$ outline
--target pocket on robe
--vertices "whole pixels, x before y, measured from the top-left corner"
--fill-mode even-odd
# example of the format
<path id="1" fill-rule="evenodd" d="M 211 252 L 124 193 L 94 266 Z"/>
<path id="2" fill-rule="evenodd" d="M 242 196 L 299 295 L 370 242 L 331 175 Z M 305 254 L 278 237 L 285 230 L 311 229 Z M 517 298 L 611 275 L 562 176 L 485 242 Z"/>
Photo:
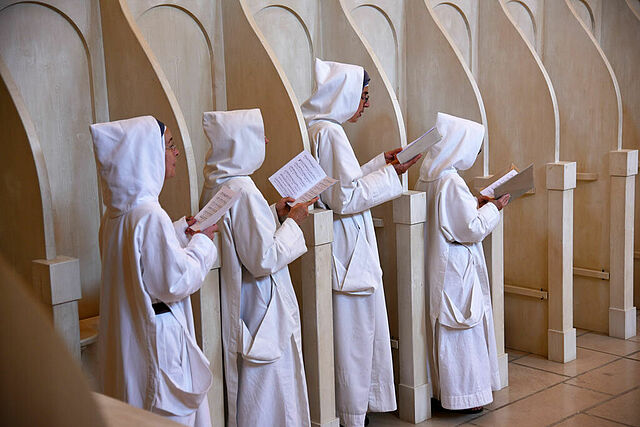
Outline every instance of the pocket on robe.
<path id="1" fill-rule="evenodd" d="M 337 257 L 333 254 L 333 272 L 334 276 L 333 285 L 333 290 L 342 293 L 349 294 L 368 295 L 373 294 L 381 282 L 382 278 L 382 272 L 378 264 L 374 263 L 377 255 L 373 253 L 366 238 L 366 234 L 363 226 L 359 230 L 353 252 L 346 268 Z"/>
<path id="2" fill-rule="evenodd" d="M 254 336 L 251 333 L 242 319 L 239 319 L 241 335 L 239 342 L 240 347 L 239 351 L 245 360 L 258 364 L 264 364 L 271 363 L 279 359 L 287 346 L 290 345 L 291 339 L 294 329 L 294 321 L 291 310 L 280 291 L 275 278 L 271 275 L 271 299 L 268 305 L 264 316 Z"/>
<path id="3" fill-rule="evenodd" d="M 442 325 L 455 329 L 468 329 L 473 327 L 479 323 L 483 318 L 484 314 L 484 306 L 483 302 L 484 298 L 480 281 L 475 266 L 474 258 L 469 250 L 465 247 L 467 255 L 466 260 L 466 266 L 462 275 L 456 273 L 460 272 L 455 267 L 451 268 L 447 268 L 447 272 L 443 286 L 440 306 L 439 321 Z M 449 295 L 455 291 L 457 295 Z M 451 252 L 449 258 L 451 260 Z"/>
<path id="4" fill-rule="evenodd" d="M 192 414 L 200 405 L 211 385 L 213 378 L 209 368 L 209 363 L 193 339 L 171 312 L 156 316 L 156 340 L 159 372 L 158 385 L 154 407 L 178 416 L 186 416 Z"/>

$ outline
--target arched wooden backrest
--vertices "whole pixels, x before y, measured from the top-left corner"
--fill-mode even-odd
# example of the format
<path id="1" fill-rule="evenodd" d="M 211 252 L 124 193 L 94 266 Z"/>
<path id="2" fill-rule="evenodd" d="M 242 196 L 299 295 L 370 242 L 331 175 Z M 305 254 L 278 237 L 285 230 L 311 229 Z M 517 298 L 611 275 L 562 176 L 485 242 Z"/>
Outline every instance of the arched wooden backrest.
<path id="1" fill-rule="evenodd" d="M 454 103 L 459 106 L 470 101 L 470 111 L 461 110 L 460 116 L 480 122 L 485 126 L 485 136 L 483 144 L 483 153 L 478 158 L 474 166 L 467 171 L 460 173 L 472 189 L 474 187 L 473 179 L 497 172 L 490 168 L 489 162 L 491 143 L 484 103 L 477 85 L 478 67 L 478 2 L 459 0 L 424 0 L 431 18 L 442 31 L 463 64 L 463 70 L 469 77 L 476 100 L 468 99 L 470 94 L 463 99 L 456 99 L 458 90 L 465 90 L 465 85 L 458 89 L 451 89 L 456 91 L 453 96 L 449 97 L 445 94 L 439 96 L 447 99 L 441 100 L 446 103 Z M 473 111 L 479 108 L 479 114 Z M 437 67 L 437 62 L 432 66 Z"/>
<path id="2" fill-rule="evenodd" d="M 273 51 L 260 30 L 246 0 L 231 0 L 222 4 L 224 22 L 230 24 L 225 26 L 224 46 L 227 89 L 227 106 L 229 110 L 245 108 L 260 108 L 265 124 L 265 132 L 270 141 L 266 150 L 266 159 L 261 168 L 251 176 L 265 197 L 271 203 L 281 199 L 267 178 L 303 149 L 309 149 L 306 127 L 299 108 L 294 102 L 296 98 L 292 87 L 280 66 Z"/>
<path id="3" fill-rule="evenodd" d="M 614 0 L 602 2 L 602 22 L 599 42 L 615 73 L 620 88 L 623 110 L 622 146 L 626 149 L 640 149 L 640 81 L 637 77 L 637 71 L 640 67 L 640 2 L 636 0 Z M 638 190 L 640 182 L 640 177 L 636 177 L 634 259 L 634 301 L 636 307 L 640 305 L 640 227 L 640 194 Z M 634 4 L 637 10 L 633 10 Z"/>
<path id="4" fill-rule="evenodd" d="M 51 193 L 45 159 L 39 144 L 36 132 L 23 100 L 4 63 L 0 59 L 0 125 L 5 136 L 4 166 L 0 172 L 0 205 L 4 206 L 0 213 L 0 221 L 4 225 L 0 230 L 0 248 L 2 255 L 13 267 L 24 283 L 31 283 L 32 260 L 37 259 L 53 259 L 56 255 L 53 216 L 51 204 Z"/>
<path id="5" fill-rule="evenodd" d="M 574 267 L 584 269 L 588 272 L 610 272 L 610 249 L 614 239 L 610 240 L 610 228 L 609 195 L 610 190 L 609 151 L 621 149 L 622 110 L 619 90 L 615 76 L 607 60 L 590 31 L 581 21 L 571 1 L 544 2 L 543 62 L 551 77 L 557 96 L 560 113 L 560 157 L 577 161 L 578 183 L 575 192 L 575 210 L 580 213 L 574 219 Z M 598 278 L 579 274 L 574 277 L 574 317 L 576 326 L 593 330 L 606 331 L 608 323 L 608 305 L 609 283 Z"/>
<path id="6" fill-rule="evenodd" d="M 494 173 L 508 170 L 512 163 L 522 168 L 534 163 L 535 193 L 523 196 L 504 211 L 505 285 L 548 291 L 548 239 L 549 227 L 547 215 L 546 164 L 558 161 L 559 139 L 559 120 L 557 104 L 551 81 L 533 47 L 513 23 L 502 1 L 478 2 L 478 67 L 477 78 L 486 108 L 491 145 L 489 151 L 491 168 Z M 547 355 L 547 322 L 548 314 L 546 300 L 508 293 L 505 303 L 506 340 L 511 347 L 543 355 Z"/>
<path id="7" fill-rule="evenodd" d="M 176 219 L 184 215 L 197 212 L 199 199 L 196 170 L 190 139 L 187 131 L 188 127 L 177 100 L 161 67 L 141 33 L 129 9 L 126 0 L 108 1 L 102 0 L 100 4 L 102 29 L 104 42 L 110 120 L 116 120 L 144 115 L 152 115 L 161 120 L 172 130 L 175 142 L 182 154 L 178 159 L 176 178 L 166 181 L 160 196 L 160 203 L 172 218 Z"/>
<path id="8" fill-rule="evenodd" d="M 198 182 L 197 193 L 201 194 L 204 180 L 203 169 L 210 144 L 202 129 L 202 112 L 225 109 L 226 101 L 221 12 L 220 2 L 201 0 L 193 2 L 177 2 L 172 4 L 159 0 L 149 1 L 128 1 L 128 5 L 142 35 L 149 46 L 176 98 L 187 125 L 184 131 L 188 135 L 191 142 L 195 167 L 194 172 Z"/>
<path id="9" fill-rule="evenodd" d="M 83 298 L 78 305 L 80 318 L 95 316 L 98 312 L 100 277 L 100 259 L 98 238 L 101 204 L 89 125 L 94 122 L 106 120 L 106 95 L 99 21 L 99 8 L 97 2 L 86 2 L 76 5 L 60 0 L 51 0 L 40 2 L 7 1 L 0 8 L 0 57 L 23 100 L 25 110 L 30 117 L 46 163 L 51 194 L 52 216 L 56 254 L 79 258 Z"/>
<path id="10" fill-rule="evenodd" d="M 487 121 L 484 103 L 476 81 L 456 44 L 435 14 L 434 10 L 427 0 L 416 2 L 407 2 L 406 16 L 407 20 L 406 88 L 407 103 L 406 114 L 408 139 L 411 140 L 421 134 L 431 124 L 435 122 L 436 115 L 439 111 L 466 118 L 484 124 L 486 128 L 482 154 L 476 163 L 465 175 L 469 183 L 472 178 L 489 174 L 489 145 Z M 410 184 L 417 180 L 419 173 L 418 169 L 410 171 Z"/>

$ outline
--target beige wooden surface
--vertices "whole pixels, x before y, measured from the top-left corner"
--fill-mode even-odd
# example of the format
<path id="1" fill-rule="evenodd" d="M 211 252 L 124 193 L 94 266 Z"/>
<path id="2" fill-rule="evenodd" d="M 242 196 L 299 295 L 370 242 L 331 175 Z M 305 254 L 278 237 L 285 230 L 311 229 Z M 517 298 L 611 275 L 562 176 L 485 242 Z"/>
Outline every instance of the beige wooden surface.
<path id="1" fill-rule="evenodd" d="M 626 0 L 615 0 L 602 2 L 602 22 L 599 42 L 615 73 L 619 86 L 622 100 L 623 114 L 622 145 L 627 149 L 640 149 L 640 81 L 637 77 L 637 71 L 640 67 L 640 14 L 635 14 L 632 8 L 634 3 Z M 635 206 L 635 236 L 634 240 L 635 252 L 640 246 L 640 228 L 637 224 L 640 219 L 640 198 L 638 190 L 638 183 L 640 178 L 636 177 Z M 634 257 L 634 306 L 640 305 L 640 257 Z M 640 4 L 637 0 L 634 0 L 636 7 Z"/>
<path id="2" fill-rule="evenodd" d="M 182 154 L 178 159 L 176 176 L 165 183 L 159 201 L 171 218 L 177 219 L 184 215 L 197 212 L 199 198 L 195 166 L 186 122 L 174 93 L 162 69 L 137 25 L 125 0 L 109 1 L 102 0 L 100 4 L 102 29 L 104 38 L 104 45 L 109 104 L 109 113 L 111 121 L 143 115 L 151 115 L 164 122 L 172 131 L 175 144 Z"/>
<path id="3" fill-rule="evenodd" d="M 51 0 L 39 3 L 0 1 L 0 56 L 24 103 L 25 112 L 30 116 L 47 168 L 52 209 L 53 231 L 57 254 L 80 258 L 82 287 L 84 298 L 79 302 L 80 317 L 90 317 L 98 313 L 100 262 L 98 244 L 98 232 L 101 210 L 98 184 L 89 126 L 93 122 L 107 120 L 106 94 L 98 1 L 78 2 L 71 0 Z"/>
<path id="4" fill-rule="evenodd" d="M 204 164 L 210 145 L 202 129 L 202 112 L 225 109 L 226 103 L 221 6 L 219 1 L 212 2 L 203 0 L 186 2 L 177 0 L 169 2 L 156 0 L 134 1 L 127 3 L 144 39 L 149 45 L 176 98 L 187 125 L 185 132 L 189 137 L 193 151 L 187 155 L 193 155 L 198 186 L 197 193 L 201 194 L 204 179 L 203 172 Z"/>
<path id="5" fill-rule="evenodd" d="M 0 212 L 0 221 L 3 225 L 0 229 L 0 251 L 7 261 L 13 266 L 24 282 L 32 283 L 31 262 L 35 259 L 55 259 L 56 251 L 54 236 L 54 227 L 49 180 L 45 161 L 32 120 L 17 87 L 10 76 L 9 71 L 0 58 L 0 125 L 5 135 L 4 166 L 0 171 L 0 205 L 4 207 Z M 30 223 L 29 227 L 22 226 Z"/>
<path id="6" fill-rule="evenodd" d="M 622 121 L 620 97 L 615 77 L 602 51 L 588 29 L 578 18 L 579 11 L 568 1 L 544 2 L 544 26 L 542 60 L 551 77 L 558 99 L 560 114 L 560 157 L 577 161 L 577 173 L 598 173 L 598 181 L 579 182 L 574 193 L 575 211 L 581 213 L 574 218 L 574 267 L 610 272 L 609 252 L 610 248 L 609 219 L 609 198 L 602 196 L 609 194 L 608 152 L 621 147 L 621 127 Z M 574 275 L 574 326 L 608 332 L 608 305 L 609 283 L 603 280 Z M 613 241 L 624 236 L 612 236 Z M 571 62 L 566 61 L 567 56 L 573 58 Z"/>
<path id="7" fill-rule="evenodd" d="M 547 194 L 545 186 L 545 169 L 547 164 L 558 160 L 559 141 L 557 104 L 550 80 L 535 51 L 513 23 L 504 4 L 499 1 L 478 2 L 478 66 L 477 79 L 483 98 L 487 114 L 490 143 L 489 150 L 491 170 L 496 173 L 508 169 L 512 163 L 522 168 L 534 163 L 535 194 L 524 196 L 507 207 L 504 212 L 504 284 L 548 290 L 547 264 L 547 244 L 549 228 L 547 222 Z M 543 316 L 538 315 L 533 317 L 544 321 L 538 323 L 528 323 L 526 329 L 513 312 L 544 312 L 546 301 L 534 298 L 512 298 L 512 294 L 507 293 L 505 303 L 508 307 L 505 321 L 507 346 L 514 348 L 546 355 L 547 323 Z"/>

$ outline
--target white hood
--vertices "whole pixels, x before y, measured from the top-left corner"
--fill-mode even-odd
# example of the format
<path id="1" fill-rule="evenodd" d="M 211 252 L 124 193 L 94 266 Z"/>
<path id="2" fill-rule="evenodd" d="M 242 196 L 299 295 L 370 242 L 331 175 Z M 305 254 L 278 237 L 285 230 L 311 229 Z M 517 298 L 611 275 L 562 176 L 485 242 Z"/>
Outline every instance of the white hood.
<path id="1" fill-rule="evenodd" d="M 94 150 L 99 169 L 105 204 L 108 208 L 110 217 L 120 216 L 142 202 L 157 200 L 164 183 L 165 167 L 165 150 L 158 122 L 151 115 L 129 119 L 91 125 L 90 127 L 94 145 Z"/>
<path id="2" fill-rule="evenodd" d="M 484 135 L 484 126 L 478 123 L 443 113 L 437 113 L 436 127 L 443 138 L 427 151 L 420 169 L 420 181 L 433 181 L 438 179 L 444 174 L 452 171 L 467 170 L 473 165 L 481 148 Z"/>
<path id="3" fill-rule="evenodd" d="M 235 177 L 248 176 L 260 168 L 265 158 L 265 136 L 263 120 L 259 109 L 252 109 L 248 110 L 241 110 L 213 112 L 204 112 L 203 117 L 204 132 L 212 145 L 208 152 L 204 169 L 205 187 L 212 189 L 217 187 L 229 179 Z"/>
<path id="4" fill-rule="evenodd" d="M 363 88 L 364 69 L 360 66 L 320 60 L 315 58 L 315 76 L 316 90 L 314 94 L 301 105 L 302 111 L 308 127 L 316 120 L 329 120 L 341 124 L 353 116 L 358 109 Z"/>

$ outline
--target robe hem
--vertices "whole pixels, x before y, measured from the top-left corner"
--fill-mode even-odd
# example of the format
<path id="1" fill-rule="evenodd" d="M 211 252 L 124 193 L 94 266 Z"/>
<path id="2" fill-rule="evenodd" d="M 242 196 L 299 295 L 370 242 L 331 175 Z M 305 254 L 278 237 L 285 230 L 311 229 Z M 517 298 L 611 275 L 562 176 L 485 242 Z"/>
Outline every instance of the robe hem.
<path id="1" fill-rule="evenodd" d="M 468 409 L 486 405 L 492 403 L 493 399 L 491 388 L 473 394 L 458 396 L 441 396 L 441 404 L 444 409 L 455 410 Z"/>

